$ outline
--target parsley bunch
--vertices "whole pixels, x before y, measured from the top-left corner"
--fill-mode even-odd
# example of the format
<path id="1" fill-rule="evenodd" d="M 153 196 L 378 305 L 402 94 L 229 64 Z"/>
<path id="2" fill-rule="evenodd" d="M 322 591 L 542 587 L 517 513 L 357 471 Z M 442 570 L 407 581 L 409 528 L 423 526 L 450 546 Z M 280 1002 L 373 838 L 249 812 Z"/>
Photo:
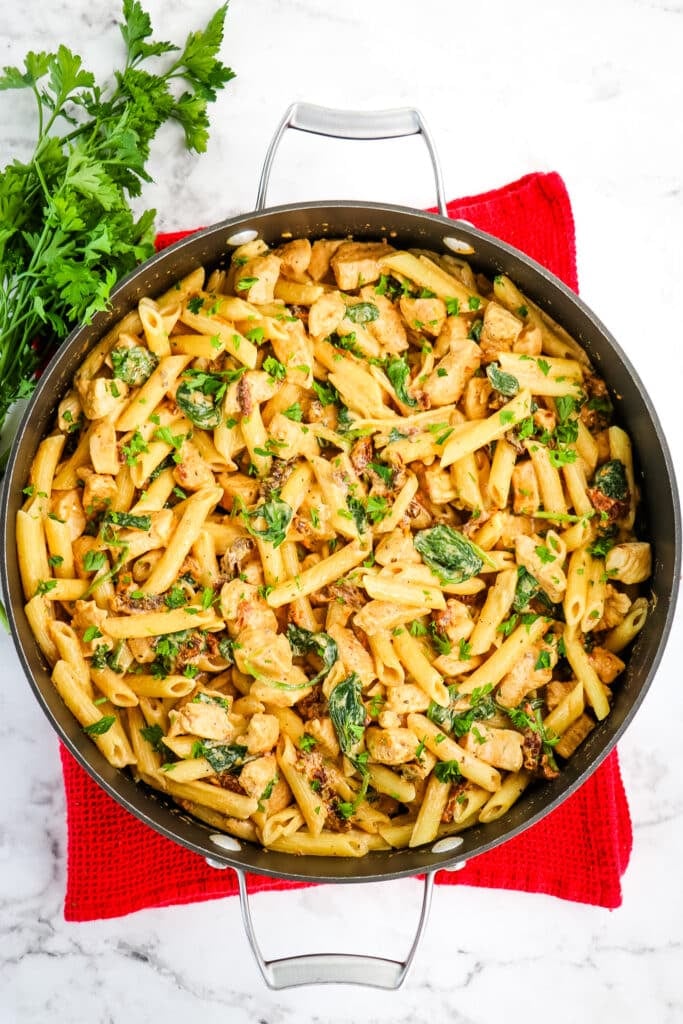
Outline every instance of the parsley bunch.
<path id="1" fill-rule="evenodd" d="M 74 326 L 106 308 L 115 282 L 153 252 L 155 210 L 147 210 L 136 220 L 128 202 L 150 178 L 146 168 L 151 142 L 162 124 L 173 119 L 182 126 L 188 150 L 205 151 L 209 127 L 207 105 L 235 74 L 216 57 L 222 42 L 226 5 L 217 10 L 204 29 L 190 33 L 182 50 L 170 42 L 154 40 L 150 19 L 137 0 L 123 0 L 123 20 L 119 25 L 126 50 L 122 69 L 115 70 L 113 82 L 99 85 L 78 56 L 62 44 L 54 53 L 28 52 L 23 68 L 6 67 L 0 77 L 0 90 L 30 89 L 37 104 L 37 140 L 32 156 L 25 164 L 15 160 L 0 173 L 0 429 L 13 402 L 33 393 L 36 368 Z M 174 54 L 164 71 L 157 67 L 157 57 Z"/>

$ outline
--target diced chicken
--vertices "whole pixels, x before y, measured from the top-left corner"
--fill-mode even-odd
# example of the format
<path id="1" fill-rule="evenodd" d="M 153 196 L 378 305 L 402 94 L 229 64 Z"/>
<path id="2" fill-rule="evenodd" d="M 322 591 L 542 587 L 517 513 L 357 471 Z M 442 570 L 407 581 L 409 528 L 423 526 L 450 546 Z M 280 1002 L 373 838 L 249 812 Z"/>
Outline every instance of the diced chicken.
<path id="1" fill-rule="evenodd" d="M 439 361 L 425 383 L 423 389 L 429 399 L 432 406 L 440 406 L 456 403 L 462 395 L 467 383 L 481 364 L 481 353 L 476 343 L 469 339 L 452 342 L 449 350 Z"/>
<path id="2" fill-rule="evenodd" d="M 378 763 L 389 765 L 400 765 L 416 759 L 416 752 L 418 748 L 418 742 L 415 735 L 410 729 L 404 728 L 381 729 L 376 727 L 369 727 L 365 734 L 366 745 L 372 760 Z"/>
<path id="3" fill-rule="evenodd" d="M 279 738 L 280 726 L 278 718 L 273 715 L 257 713 L 250 718 L 245 740 L 249 754 L 254 755 L 268 752 L 275 746 Z"/>
<path id="4" fill-rule="evenodd" d="M 494 767 L 509 771 L 517 771 L 522 767 L 523 759 L 522 747 L 523 743 L 523 735 L 515 730 L 490 728 L 480 721 L 467 733 L 461 745 L 467 750 L 481 760 Z"/>
<path id="5" fill-rule="evenodd" d="M 651 548 L 649 543 L 641 542 L 629 542 L 616 545 L 606 555 L 605 566 L 606 572 L 613 578 L 625 584 L 635 584 L 643 582 L 651 575 L 652 569 Z"/>
<path id="6" fill-rule="evenodd" d="M 437 298 L 411 298 L 407 296 L 402 296 L 399 301 L 400 310 L 408 326 L 413 330 L 436 337 L 440 334 L 446 320 L 446 306 L 444 300 Z"/>
<path id="7" fill-rule="evenodd" d="M 552 680 L 547 684 L 545 691 L 545 700 L 548 711 L 552 711 L 576 686 L 576 679 L 566 681 Z"/>
<path id="8" fill-rule="evenodd" d="M 534 645 L 519 658 L 511 670 L 505 675 L 500 684 L 497 694 L 497 699 L 499 703 L 507 707 L 516 707 L 529 692 L 548 683 L 552 677 L 552 668 L 558 659 L 553 647 L 549 645 L 542 648 L 547 652 L 546 659 L 550 662 L 550 667 L 538 669 L 534 668 L 538 662 L 541 645 Z"/>
<path id="9" fill-rule="evenodd" d="M 82 496 L 82 504 L 87 516 L 90 517 L 112 505 L 116 500 L 118 493 L 116 482 L 112 476 L 95 473 L 84 467 L 78 471 L 78 477 L 84 481 Z"/>
<path id="10" fill-rule="evenodd" d="M 559 554 L 552 551 L 536 537 L 518 536 L 515 540 L 515 550 L 517 563 L 524 566 L 530 574 L 535 577 L 551 601 L 556 603 L 562 600 L 567 584 L 567 580 L 562 565 L 563 558 Z M 537 548 L 544 548 L 546 553 L 543 557 L 538 553 Z"/>
<path id="11" fill-rule="evenodd" d="M 259 800 L 278 774 L 278 768 L 276 759 L 274 755 L 270 754 L 247 762 L 242 769 L 239 776 L 240 783 L 246 794 Z"/>
<path id="12" fill-rule="evenodd" d="M 223 473 L 217 476 L 217 482 L 223 489 L 223 497 L 219 504 L 231 512 L 236 496 L 248 506 L 253 505 L 258 498 L 260 487 L 259 480 L 238 472 L 232 473 Z"/>
<path id="13" fill-rule="evenodd" d="M 395 562 L 409 562 L 417 564 L 421 564 L 421 558 L 414 546 L 411 532 L 395 529 L 384 536 L 375 549 L 375 560 L 380 565 L 385 566 Z"/>
<path id="14" fill-rule="evenodd" d="M 455 315 L 446 318 L 434 346 L 434 352 L 437 357 L 443 356 L 450 348 L 452 343 L 467 340 L 469 329 L 469 324 L 467 320 Z"/>
<path id="15" fill-rule="evenodd" d="M 438 632 L 446 635 L 453 645 L 459 645 L 461 640 L 466 640 L 471 634 L 474 628 L 474 624 L 468 606 L 457 599 L 449 598 L 446 603 L 446 610 L 434 612 L 433 618 L 434 626 Z"/>
<path id="16" fill-rule="evenodd" d="M 286 335 L 285 339 L 272 339 L 272 344 L 276 357 L 287 369 L 287 380 L 309 388 L 312 377 L 312 369 L 314 357 L 313 343 L 307 334 L 304 326 L 298 318 L 295 322 L 285 322 L 284 326 Z"/>
<path id="17" fill-rule="evenodd" d="M 401 716 L 397 711 L 384 709 L 379 714 L 377 718 L 377 722 L 382 729 L 401 728 L 403 724 L 403 720 Z"/>
<path id="18" fill-rule="evenodd" d="M 68 524 L 72 542 L 81 536 L 86 526 L 86 519 L 81 498 L 81 491 L 78 487 L 65 491 L 53 491 L 50 501 L 50 511 L 60 520 Z"/>
<path id="19" fill-rule="evenodd" d="M 120 380 L 109 380 L 102 377 L 98 377 L 90 381 L 84 388 L 81 397 L 84 415 L 91 420 L 98 420 L 110 415 L 125 406 L 129 389 L 127 384 Z"/>
<path id="20" fill-rule="evenodd" d="M 91 462 L 96 473 L 115 476 L 120 468 L 117 447 L 117 439 L 114 425 L 111 421 L 102 420 L 91 427 L 89 438 L 89 447 Z"/>
<path id="21" fill-rule="evenodd" d="M 362 629 L 369 637 L 381 632 L 390 631 L 406 622 L 406 609 L 393 603 L 376 600 L 371 600 L 354 616 L 354 623 L 358 629 Z M 422 614 L 422 609 L 416 608 L 412 617 Z"/>
<path id="22" fill-rule="evenodd" d="M 281 261 L 280 272 L 283 276 L 291 280 L 302 282 L 307 281 L 306 273 L 311 259 L 312 249 L 310 241 L 304 238 L 298 238 L 281 246 L 274 250 L 275 255 L 279 257 Z"/>
<path id="23" fill-rule="evenodd" d="M 340 750 L 335 730 L 332 722 L 329 717 L 323 717 L 319 718 L 313 718 L 309 720 L 306 727 L 306 731 L 315 738 L 319 749 L 328 757 L 335 758 L 339 755 Z"/>
<path id="24" fill-rule="evenodd" d="M 346 305 L 338 291 L 332 291 L 323 295 L 312 304 L 309 311 L 308 328 L 310 335 L 315 338 L 326 337 L 333 333 L 340 325 L 346 314 Z"/>
<path id="25" fill-rule="evenodd" d="M 400 775 L 408 781 L 418 783 L 426 778 L 432 770 L 438 759 L 432 752 L 425 748 L 422 752 L 419 758 L 401 765 L 399 769 Z"/>
<path id="26" fill-rule="evenodd" d="M 387 691 L 386 710 L 395 712 L 400 715 L 414 712 L 419 713 L 424 711 L 429 707 L 430 699 L 422 688 L 414 684 L 405 684 L 388 687 Z"/>
<path id="27" fill-rule="evenodd" d="M 462 399 L 462 408 L 467 419 L 472 420 L 486 418 L 489 412 L 489 400 L 493 389 L 487 377 L 471 377 L 465 386 Z"/>
<path id="28" fill-rule="evenodd" d="M 63 433 L 68 434 L 77 427 L 78 422 L 82 415 L 82 411 L 81 402 L 78 393 L 72 388 L 59 403 L 57 418 L 57 426 Z"/>
<path id="29" fill-rule="evenodd" d="M 181 461 L 173 468 L 173 476 L 177 484 L 185 491 L 196 491 L 208 486 L 214 486 L 214 477 L 211 468 L 204 460 L 196 446 L 190 441 L 185 440 L 182 445 L 181 452 Z"/>
<path id="30" fill-rule="evenodd" d="M 513 495 L 513 511 L 516 516 L 530 516 L 540 508 L 540 493 L 535 471 L 530 459 L 516 462 L 512 472 L 511 483 Z"/>
<path id="31" fill-rule="evenodd" d="M 83 653 L 87 656 L 93 654 L 99 643 L 111 648 L 113 644 L 104 629 L 104 623 L 108 614 L 106 610 L 101 608 L 93 601 L 77 600 L 75 604 L 75 610 L 72 620 L 72 626 L 80 640 Z M 94 628 L 98 629 L 100 635 L 87 642 L 82 639 L 86 631 Z"/>
<path id="32" fill-rule="evenodd" d="M 613 628 L 621 623 L 628 612 L 632 602 L 627 594 L 618 590 L 608 583 L 606 587 L 605 596 L 605 601 L 602 619 L 595 627 L 596 631 Z"/>
<path id="33" fill-rule="evenodd" d="M 335 276 L 338 287 L 343 291 L 351 291 L 359 288 L 365 284 L 371 283 L 379 279 L 380 275 L 379 259 L 393 251 L 392 247 L 385 243 L 365 242 L 344 242 L 339 246 L 330 260 L 330 264 Z"/>
<path id="34" fill-rule="evenodd" d="M 257 586 L 238 579 L 234 579 L 224 584 L 221 590 L 220 601 L 220 608 L 231 636 L 236 637 L 244 630 L 248 628 L 276 632 L 278 628 L 277 618 L 272 610 L 259 595 Z"/>
<path id="35" fill-rule="evenodd" d="M 455 500 L 458 496 L 458 492 L 453 484 L 450 474 L 441 468 L 440 464 L 437 460 L 430 466 L 426 467 L 423 473 L 424 485 L 427 494 L 431 502 L 436 505 L 444 505 Z"/>
<path id="36" fill-rule="evenodd" d="M 485 362 L 495 361 L 501 351 L 511 351 L 523 328 L 524 324 L 513 314 L 495 302 L 490 302 L 486 307 L 480 339 L 481 352 Z"/>
<path id="37" fill-rule="evenodd" d="M 247 261 L 237 272 L 234 285 L 237 294 L 248 302 L 256 304 L 273 303 L 275 286 L 279 276 L 281 261 L 278 256 L 271 252 L 266 255 L 261 255 Z"/>
<path id="38" fill-rule="evenodd" d="M 320 455 L 320 448 L 315 434 L 303 424 L 293 421 L 281 413 L 277 413 L 269 423 L 268 428 L 270 436 L 277 446 L 278 459 L 292 459 L 302 456 L 310 459 Z"/>
<path id="39" fill-rule="evenodd" d="M 537 356 L 541 355 L 542 349 L 542 335 L 539 327 L 526 327 L 517 338 L 513 344 L 512 351 L 516 353 L 532 356 Z"/>
<path id="40" fill-rule="evenodd" d="M 601 681 L 606 684 L 611 684 L 624 669 L 625 665 L 624 661 L 615 654 L 603 647 L 595 646 L 588 656 L 588 659 Z"/>
<path id="41" fill-rule="evenodd" d="M 216 694 L 217 700 L 190 700 L 179 709 L 169 711 L 169 718 L 172 724 L 168 735 L 177 735 L 188 734 L 220 741 L 229 741 L 233 739 L 235 731 L 229 717 L 229 711 L 231 699 L 221 694 Z"/>
<path id="42" fill-rule="evenodd" d="M 235 661 L 240 671 L 257 679 L 263 677 L 274 680 L 285 681 L 291 672 L 293 663 L 291 647 L 285 635 L 262 629 L 249 627 L 239 632 L 239 643 L 235 645 L 234 653 Z"/>
<path id="43" fill-rule="evenodd" d="M 342 244 L 344 244 L 344 240 L 340 239 L 321 239 L 314 242 L 312 245 L 311 255 L 308 267 L 308 274 L 315 281 L 320 281 L 328 275 L 330 268 L 330 260 Z"/>
<path id="44" fill-rule="evenodd" d="M 385 296 L 377 294 L 373 286 L 368 286 L 361 289 L 361 296 L 364 301 L 371 302 L 377 307 L 379 314 L 377 319 L 369 322 L 366 326 L 369 333 L 378 343 L 383 352 L 392 353 L 399 353 L 408 348 L 407 334 L 400 314 L 393 303 Z"/>
<path id="45" fill-rule="evenodd" d="M 529 517 L 521 515 L 515 515 L 505 512 L 500 512 L 501 533 L 499 539 L 499 546 L 504 549 L 510 548 L 514 547 L 516 537 L 521 535 L 530 536 L 533 532 L 533 522 Z"/>
<path id="46" fill-rule="evenodd" d="M 376 679 L 376 673 L 373 659 L 366 649 L 354 635 L 350 629 L 334 625 L 329 628 L 329 633 L 337 643 L 340 657 L 348 673 L 355 672 L 359 677 L 363 686 L 368 685 Z"/>

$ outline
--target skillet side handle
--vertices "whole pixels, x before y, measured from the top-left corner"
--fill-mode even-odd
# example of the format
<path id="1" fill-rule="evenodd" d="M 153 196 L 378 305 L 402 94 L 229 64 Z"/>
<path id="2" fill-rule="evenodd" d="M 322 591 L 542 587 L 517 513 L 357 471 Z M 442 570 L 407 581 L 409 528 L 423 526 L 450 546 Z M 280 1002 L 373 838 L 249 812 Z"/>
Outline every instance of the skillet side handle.
<path id="1" fill-rule="evenodd" d="M 448 217 L 441 169 L 431 135 L 420 111 L 414 108 L 400 108 L 381 111 L 358 112 L 333 109 L 306 103 L 294 103 L 287 109 L 270 143 L 261 172 L 256 202 L 256 211 L 260 211 L 266 206 L 266 197 L 273 161 L 281 139 L 288 128 L 328 137 L 361 140 L 376 140 L 421 135 L 429 153 L 435 180 L 438 207 L 442 216 Z"/>
<path id="2" fill-rule="evenodd" d="M 435 872 L 431 871 L 425 875 L 421 909 L 415 937 L 404 961 L 363 955 L 326 953 L 301 955 L 271 960 L 265 959 L 256 938 L 249 903 L 249 895 L 244 871 L 234 868 L 238 879 L 241 910 L 245 931 L 258 966 L 268 988 L 275 990 L 315 984 L 340 983 L 361 985 L 391 990 L 397 990 L 404 981 L 416 953 L 427 922 L 431 901 Z"/>

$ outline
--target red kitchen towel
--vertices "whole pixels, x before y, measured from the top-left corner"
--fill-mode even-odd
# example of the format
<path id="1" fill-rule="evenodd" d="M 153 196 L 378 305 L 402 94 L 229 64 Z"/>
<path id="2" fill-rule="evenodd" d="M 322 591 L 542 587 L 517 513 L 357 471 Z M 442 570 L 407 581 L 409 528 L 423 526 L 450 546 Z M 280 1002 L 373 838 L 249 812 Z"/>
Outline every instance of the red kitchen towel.
<path id="1" fill-rule="evenodd" d="M 234 872 L 211 869 L 202 858 L 152 831 L 113 801 L 62 747 L 61 753 L 66 793 L 68 833 L 68 863 L 64 918 L 75 921 L 115 917 L 144 908 L 180 904 L 232 895 L 237 891 Z M 612 908 L 621 904 L 621 877 L 627 865 L 632 845 L 631 822 L 615 751 L 578 791 L 541 822 L 495 850 L 476 857 L 457 873 L 439 872 L 436 881 L 544 893 L 570 900 Z M 498 190 L 448 203 L 449 215 L 466 219 L 527 252 L 577 290 L 573 216 L 563 180 L 554 174 L 531 174 Z M 251 874 L 248 881 L 252 891 L 294 888 L 301 884 Z M 158 236 L 157 247 L 164 248 L 188 232 Z"/>

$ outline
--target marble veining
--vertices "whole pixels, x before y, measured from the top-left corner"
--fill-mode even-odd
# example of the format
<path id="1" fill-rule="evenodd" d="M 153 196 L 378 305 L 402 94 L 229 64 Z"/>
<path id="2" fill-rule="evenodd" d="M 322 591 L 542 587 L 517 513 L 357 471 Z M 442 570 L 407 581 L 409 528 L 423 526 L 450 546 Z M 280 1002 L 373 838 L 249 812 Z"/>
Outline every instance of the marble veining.
<path id="1" fill-rule="evenodd" d="M 534 170 L 560 170 L 573 197 L 581 293 L 616 335 L 651 393 L 683 480 L 680 398 L 683 358 L 678 329 L 683 223 L 681 144 L 683 5 L 675 0 L 607 0 L 605 4 L 490 0 L 483 4 L 348 0 L 344 5 L 310 0 L 232 0 L 223 57 L 239 74 L 212 110 L 212 136 L 207 154 L 198 159 L 181 150 L 177 130 L 164 129 L 156 142 L 144 204 L 157 207 L 160 230 L 206 224 L 253 208 L 259 169 L 270 135 L 287 104 L 298 99 L 346 108 L 370 109 L 415 104 L 424 111 L 439 149 L 449 196 L 482 192 Z M 66 844 L 63 797 L 56 740 L 33 698 L 8 637 L 0 637 L 0 779 L 0 1023 L 136 1024 L 198 1020 L 205 1024 L 349 1024 L 486 1024 L 503 1019 L 513 1024 L 543 1015 L 558 1023 L 683 1022 L 683 888 L 683 800 L 677 759 L 683 718 L 680 682 L 683 616 L 681 612 L 651 692 L 619 747 L 634 826 L 634 853 L 623 881 L 624 905 L 614 913 L 534 895 L 452 887 L 436 889 L 430 924 L 401 993 L 333 987 L 270 993 L 263 984 L 243 935 L 236 899 L 138 913 L 119 920 L 73 925 L 63 921 Z M 406 880 L 360 887 L 327 887 L 253 897 L 255 925 L 267 956 L 334 949 L 402 956 L 410 944 L 419 898 L 419 884 Z M 285 140 L 274 169 L 269 200 L 274 203 L 307 198 L 373 198 L 419 206 L 433 203 L 433 183 L 418 140 L 360 145 L 308 138 L 297 134 Z M 18 63 L 24 52 L 69 42 L 98 73 L 110 68 L 120 42 L 115 24 L 118 4 L 26 0 L 19 15 L 7 4 L 0 14 L 0 64 Z M 27 156 L 34 127 L 31 97 L 0 92 L 0 163 Z M 214 10 L 212 0 L 145 0 L 162 38 L 181 38 Z"/>

